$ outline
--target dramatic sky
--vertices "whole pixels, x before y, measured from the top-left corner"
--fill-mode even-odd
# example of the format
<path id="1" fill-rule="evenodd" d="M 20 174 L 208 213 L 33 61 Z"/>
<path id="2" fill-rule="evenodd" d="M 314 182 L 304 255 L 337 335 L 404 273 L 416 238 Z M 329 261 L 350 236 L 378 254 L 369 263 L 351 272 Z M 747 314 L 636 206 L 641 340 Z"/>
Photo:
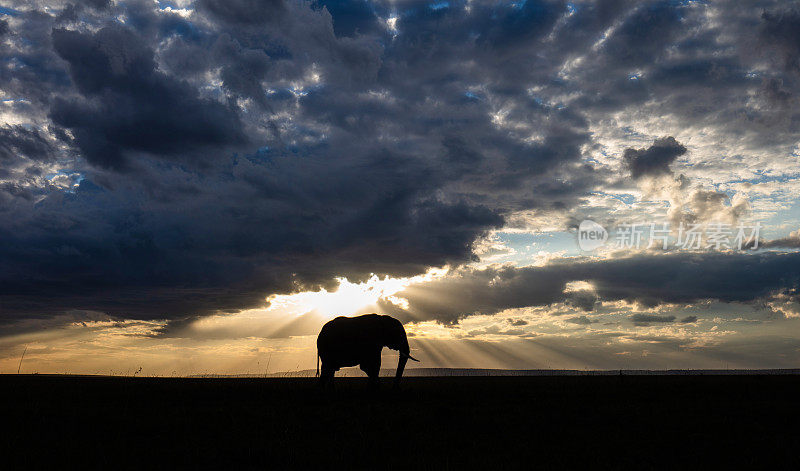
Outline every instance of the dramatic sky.
<path id="1" fill-rule="evenodd" d="M 460 1 L 145 0 L 4 1 L 0 9 L 0 371 L 143 374 L 254 373 L 314 368 L 316 334 L 327 318 L 369 312 L 389 313 L 405 322 L 419 366 L 507 368 L 745 368 L 800 367 L 800 9 L 781 1 Z M 577 228 L 584 220 L 609 237 L 599 248 L 581 250 Z"/>

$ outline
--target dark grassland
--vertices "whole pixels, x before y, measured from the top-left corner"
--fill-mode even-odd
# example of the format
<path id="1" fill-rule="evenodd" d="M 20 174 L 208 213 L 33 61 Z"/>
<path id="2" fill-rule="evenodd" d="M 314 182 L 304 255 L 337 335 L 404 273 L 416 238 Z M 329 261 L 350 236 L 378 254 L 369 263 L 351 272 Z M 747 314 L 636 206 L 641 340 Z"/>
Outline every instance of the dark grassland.
<path id="1" fill-rule="evenodd" d="M 193 379 L 0 375 L 4 459 L 9 469 L 34 468 L 54 459 L 60 469 L 84 466 L 110 469 L 211 467 L 229 469 L 343 468 L 390 469 L 456 469 L 471 468 L 582 469 L 633 468 L 691 469 L 726 466 L 768 469 L 798 469 L 800 446 L 800 376 L 642 376 L 440 377 L 405 378 L 401 392 L 392 390 L 387 379 L 378 393 L 369 393 L 365 378 L 337 378 L 335 392 L 318 392 L 313 379 Z"/>

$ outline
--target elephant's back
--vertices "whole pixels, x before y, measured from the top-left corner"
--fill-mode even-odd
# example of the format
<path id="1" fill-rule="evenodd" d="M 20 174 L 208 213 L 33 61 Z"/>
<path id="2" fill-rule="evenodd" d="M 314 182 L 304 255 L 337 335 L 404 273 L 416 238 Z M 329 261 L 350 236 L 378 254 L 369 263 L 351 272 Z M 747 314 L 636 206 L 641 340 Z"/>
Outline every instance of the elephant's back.
<path id="1" fill-rule="evenodd" d="M 318 337 L 318 345 L 320 341 L 324 342 L 329 339 L 351 336 L 359 330 L 357 323 L 352 322 L 355 319 L 342 316 L 339 316 L 329 321 L 323 325 Z"/>
<path id="2" fill-rule="evenodd" d="M 370 328 L 366 321 L 365 317 L 374 315 L 351 317 L 341 316 L 333 319 L 324 324 L 318 336 L 317 343 L 317 347 L 321 352 L 329 348 L 336 348 L 342 344 L 355 346 L 367 342 L 371 342 L 372 333 Z"/>

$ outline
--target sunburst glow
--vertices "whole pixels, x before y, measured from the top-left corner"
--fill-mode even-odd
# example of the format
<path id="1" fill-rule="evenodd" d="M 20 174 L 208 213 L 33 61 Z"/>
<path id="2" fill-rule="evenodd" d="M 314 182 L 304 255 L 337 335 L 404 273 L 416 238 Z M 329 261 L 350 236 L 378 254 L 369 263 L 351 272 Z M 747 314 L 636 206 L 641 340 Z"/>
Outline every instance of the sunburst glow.
<path id="1" fill-rule="evenodd" d="M 448 268 L 429 270 L 426 274 L 414 277 L 398 278 L 386 277 L 382 279 L 375 275 L 366 281 L 358 283 L 354 283 L 345 278 L 337 278 L 339 285 L 335 291 L 320 290 L 303 292 L 286 295 L 272 295 L 266 299 L 270 304 L 269 310 L 278 310 L 289 313 L 301 314 L 311 311 L 315 311 L 324 316 L 332 318 L 341 315 L 351 315 L 369 308 L 375 307 L 379 299 L 383 298 L 401 306 L 405 304 L 406 300 L 393 296 L 411 283 L 430 280 L 447 274 Z"/>

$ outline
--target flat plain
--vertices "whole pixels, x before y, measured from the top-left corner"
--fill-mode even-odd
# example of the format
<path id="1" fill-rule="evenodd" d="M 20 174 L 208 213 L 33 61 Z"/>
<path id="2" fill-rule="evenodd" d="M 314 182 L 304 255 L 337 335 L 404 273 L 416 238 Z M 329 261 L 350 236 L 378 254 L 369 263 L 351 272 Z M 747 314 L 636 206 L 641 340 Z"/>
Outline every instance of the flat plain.
<path id="1" fill-rule="evenodd" d="M 116 469 L 168 468 L 277 469 L 486 469 L 692 469 L 725 466 L 798 469 L 800 444 L 800 375 L 717 375 L 711 376 L 649 375 L 469 377 L 404 377 L 401 389 L 395 391 L 387 377 L 377 392 L 368 390 L 365 378 L 337 378 L 335 391 L 319 391 L 313 378 L 153 378 L 27 375 L 2 375 L 0 381 L 4 397 L 0 410 L 8 432 L 2 441 L 7 464 L 32 468 L 53 460 L 65 467 L 83 466 Z"/>

